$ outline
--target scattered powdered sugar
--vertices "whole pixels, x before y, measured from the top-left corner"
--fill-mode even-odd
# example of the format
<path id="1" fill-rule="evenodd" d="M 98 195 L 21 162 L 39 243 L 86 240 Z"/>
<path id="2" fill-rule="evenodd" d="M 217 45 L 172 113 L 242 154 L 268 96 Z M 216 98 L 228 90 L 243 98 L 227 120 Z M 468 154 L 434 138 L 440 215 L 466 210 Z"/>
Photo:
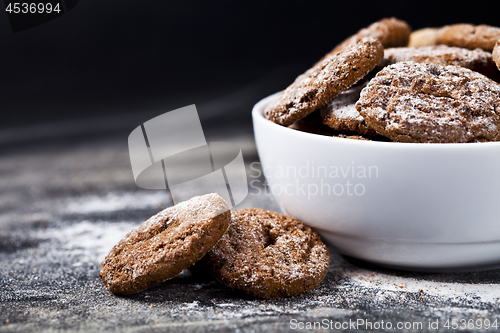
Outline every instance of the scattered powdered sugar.
<path id="1" fill-rule="evenodd" d="M 287 126 L 304 117 L 313 111 L 321 107 L 340 93 L 351 86 L 373 69 L 383 57 L 383 47 L 377 39 L 368 37 L 359 40 L 357 43 L 350 45 L 340 52 L 329 54 L 315 65 L 300 76 L 289 86 L 271 103 L 265 109 L 266 118 L 283 126 Z"/>
<path id="2" fill-rule="evenodd" d="M 408 61 L 393 64 L 382 69 L 362 92 L 356 106 L 367 123 L 379 133 L 396 141 L 411 142 L 449 142 L 496 141 L 500 140 L 500 126 L 498 110 L 500 106 L 500 85 L 480 74 L 466 68 L 454 66 L 445 66 Z"/>
<path id="3" fill-rule="evenodd" d="M 191 303 L 184 303 L 180 305 L 182 307 L 186 309 L 194 309 L 198 307 L 199 306 L 199 302 L 198 301 L 194 301 Z"/>
<path id="4" fill-rule="evenodd" d="M 388 48 L 384 50 L 384 59 L 381 66 L 386 66 L 394 63 L 406 61 L 424 62 L 445 65 L 452 65 L 459 66 L 479 71 L 484 70 L 491 70 L 493 65 L 492 55 L 490 53 L 480 49 L 471 50 L 463 48 L 443 45 L 433 45 L 435 46 L 417 47 L 406 47 Z"/>
<path id="5" fill-rule="evenodd" d="M 500 302 L 500 285 L 496 284 L 474 284 L 445 282 L 441 282 L 412 278 L 389 275 L 362 269 L 358 269 L 348 272 L 348 276 L 352 279 L 353 283 L 366 288 L 397 292 L 421 293 L 440 297 L 450 301 L 454 301 L 465 300 L 477 302 L 496 303 Z"/>
<path id="6" fill-rule="evenodd" d="M 166 295 L 162 299 L 163 304 L 156 303 L 156 309 L 164 305 L 171 316 L 188 316 L 195 319 L 209 317 L 215 319 L 255 318 L 259 316 L 274 316 L 300 314 L 321 317 L 333 316 L 338 317 L 354 315 L 360 306 L 367 306 L 383 309 L 419 307 L 422 316 L 487 316 L 491 315 L 489 308 L 500 304 L 500 285 L 491 283 L 478 284 L 434 281 L 418 275 L 414 278 L 397 272 L 388 273 L 360 268 L 349 264 L 333 251 L 329 272 L 324 282 L 314 290 L 298 297 L 273 300 L 236 298 L 225 291 L 219 292 L 220 285 L 210 281 L 206 282 L 186 283 L 185 277 L 179 278 L 178 282 L 169 283 L 158 289 L 150 290 L 138 298 L 151 296 Z M 89 264 L 98 265 L 109 251 L 126 233 L 139 225 L 140 221 L 135 223 L 129 222 L 81 221 L 37 230 L 38 237 L 54 239 L 51 243 L 47 243 L 54 252 L 53 258 L 71 256 L 73 263 L 71 269 L 80 270 Z M 188 293 L 189 297 L 183 298 L 184 293 Z M 456 304 L 467 304 L 465 308 Z M 221 297 L 213 297 L 216 292 Z M 420 294 L 425 300 L 419 300 Z"/>
<path id="7" fill-rule="evenodd" d="M 261 209 L 249 208 L 232 212 L 231 223 L 227 231 L 207 255 L 207 259 L 214 275 L 230 286 L 242 289 L 254 295 L 265 297 L 279 297 L 300 294 L 317 285 L 322 281 L 328 270 L 328 251 L 317 235 L 298 221 L 288 216 Z M 272 286 L 280 286 L 278 289 Z"/>
<path id="8" fill-rule="evenodd" d="M 78 198 L 72 198 L 61 205 L 61 210 L 65 213 L 87 214 L 92 213 L 106 213 L 129 209 L 144 209 L 165 207 L 171 204 L 168 194 L 164 191 L 143 191 L 139 192 L 119 193 L 110 193 L 103 195 L 98 195 L 86 196 Z"/>
<path id="9" fill-rule="evenodd" d="M 81 262 L 101 262 L 114 245 L 118 243 L 128 232 L 137 227 L 141 223 L 125 222 L 98 222 L 83 221 L 40 230 L 38 236 L 43 239 L 54 239 L 60 242 L 60 251 L 67 251 L 80 258 Z M 73 264 L 78 266 L 78 262 Z"/>
<path id="10" fill-rule="evenodd" d="M 316 289 L 300 298 L 300 307 L 296 309 L 269 302 L 261 304 L 259 300 L 251 301 L 235 300 L 223 297 L 214 302 L 212 307 L 198 300 L 177 303 L 176 312 L 200 315 L 218 308 L 213 317 L 228 318 L 244 318 L 251 316 L 301 313 L 311 307 L 319 307 L 316 311 L 335 311 L 324 306 L 332 306 L 355 304 L 361 295 L 371 295 L 368 301 L 378 305 L 389 305 L 395 302 L 415 302 L 415 294 L 432 299 L 433 303 L 443 304 L 438 308 L 432 308 L 434 314 L 439 310 L 444 314 L 455 313 L 462 315 L 467 311 L 472 315 L 487 315 L 488 311 L 480 308 L 500 303 L 500 285 L 491 283 L 476 284 L 472 283 L 442 282 L 425 279 L 420 276 L 416 278 L 387 274 L 355 267 L 344 262 L 333 251 L 331 267 L 325 282 Z M 129 231 L 138 227 L 143 221 L 128 222 L 84 221 L 73 222 L 66 221 L 44 229 L 35 230 L 39 239 L 52 239 L 50 246 L 55 255 L 63 256 L 71 256 L 73 269 L 80 269 L 100 263 L 104 257 Z M 291 270 L 287 272 L 291 278 L 301 274 L 298 265 L 290 265 Z M 210 284 L 193 284 L 193 290 L 203 294 Z M 471 309 L 453 308 L 453 304 L 464 304 L 465 301 Z M 299 243 L 305 240 L 301 235 L 291 235 L 294 241 Z M 247 215 L 248 219 L 255 220 L 255 216 Z M 16 265 L 22 265 L 21 260 Z M 338 309 L 338 311 L 351 311 Z"/>
<path id="11" fill-rule="evenodd" d="M 237 305 L 233 303 L 219 303 L 217 304 L 218 303 L 214 304 L 219 307 L 233 307 Z"/>

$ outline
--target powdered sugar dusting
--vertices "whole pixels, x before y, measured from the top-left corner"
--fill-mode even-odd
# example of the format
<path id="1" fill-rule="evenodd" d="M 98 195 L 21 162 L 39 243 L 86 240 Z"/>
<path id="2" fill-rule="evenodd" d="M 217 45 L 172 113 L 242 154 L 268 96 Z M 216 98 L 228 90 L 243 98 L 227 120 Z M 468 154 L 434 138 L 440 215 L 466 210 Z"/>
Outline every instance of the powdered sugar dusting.
<path id="1" fill-rule="evenodd" d="M 73 198 L 62 204 L 60 209 L 65 213 L 76 213 L 81 214 L 114 212 L 117 211 L 129 209 L 147 209 L 168 206 L 170 202 L 168 195 L 165 191 L 140 191 L 142 192 L 116 193 L 109 193 L 102 195 L 85 196 L 80 198 Z"/>
<path id="2" fill-rule="evenodd" d="M 386 66 L 397 62 L 410 61 L 430 63 L 444 65 L 451 65 L 464 67 L 481 72 L 482 71 L 491 72 L 493 68 L 493 61 L 491 53 L 478 49 L 470 50 L 468 49 L 443 45 L 433 45 L 435 46 L 417 47 L 407 47 L 389 48 L 384 50 L 384 58 L 382 66 Z"/>
<path id="3" fill-rule="evenodd" d="M 243 209 L 232 212 L 232 218 L 231 225 L 213 249 L 207 254 L 208 266 L 212 268 L 214 275 L 228 285 L 244 290 L 251 294 L 263 297 L 280 297 L 300 294 L 317 286 L 323 279 L 328 269 L 329 254 L 326 248 L 317 235 L 299 222 L 285 215 L 260 209 Z"/>
<path id="4" fill-rule="evenodd" d="M 366 82 L 362 83 L 340 94 L 320 109 L 320 115 L 324 124 L 338 131 L 346 133 L 356 133 L 360 134 L 373 135 L 377 134 L 365 121 L 356 108 L 356 103 L 359 99 L 361 90 L 366 86 Z"/>
<path id="5" fill-rule="evenodd" d="M 342 119 L 351 120 L 363 121 L 364 119 L 356 109 L 355 104 L 359 98 L 360 93 L 364 85 L 362 85 L 352 88 L 340 94 L 335 98 L 325 105 L 324 109 L 329 109 L 329 117 L 334 117 Z"/>
<path id="6" fill-rule="evenodd" d="M 383 59 L 383 47 L 377 39 L 371 38 L 364 38 L 340 52 L 329 55 L 299 77 L 282 92 L 280 96 L 266 107 L 265 112 L 266 117 L 277 124 L 288 126 L 324 105 L 340 93 L 354 84 L 375 67 Z"/>
<path id="7" fill-rule="evenodd" d="M 153 216 L 141 224 L 139 228 L 128 233 L 118 244 L 114 246 L 101 265 L 100 275 L 101 279 L 109 290 L 115 293 L 130 293 L 140 291 L 178 274 L 182 270 L 190 266 L 204 255 L 217 241 L 226 230 L 230 222 L 229 207 L 222 197 L 215 193 L 196 197 L 168 208 Z"/>
<path id="8" fill-rule="evenodd" d="M 75 267 L 80 265 L 84 262 L 98 262 L 102 261 L 111 248 L 132 229 L 138 226 L 139 223 L 129 222 L 115 222 L 111 223 L 102 221 L 92 222 L 86 220 L 67 225 L 45 229 L 41 229 L 38 236 L 43 239 L 45 238 L 57 240 L 61 244 L 59 249 L 70 251 L 74 255 L 79 256 L 79 261 L 74 263 Z"/>
<path id="9" fill-rule="evenodd" d="M 451 142 L 496 141 L 500 140 L 500 85 L 478 73 L 462 67 L 424 64 L 409 61 L 394 64 L 384 68 L 362 91 L 356 107 L 367 123 L 379 133 L 394 140 L 405 142 Z"/>
<path id="10" fill-rule="evenodd" d="M 452 301 L 460 299 L 464 299 L 476 302 L 482 302 L 495 303 L 500 302 L 500 285 L 496 284 L 473 284 L 446 282 L 438 282 L 413 278 L 394 276 L 362 269 L 358 269 L 348 272 L 348 275 L 356 285 L 371 289 L 377 289 L 396 292 L 420 293 L 439 297 Z"/>

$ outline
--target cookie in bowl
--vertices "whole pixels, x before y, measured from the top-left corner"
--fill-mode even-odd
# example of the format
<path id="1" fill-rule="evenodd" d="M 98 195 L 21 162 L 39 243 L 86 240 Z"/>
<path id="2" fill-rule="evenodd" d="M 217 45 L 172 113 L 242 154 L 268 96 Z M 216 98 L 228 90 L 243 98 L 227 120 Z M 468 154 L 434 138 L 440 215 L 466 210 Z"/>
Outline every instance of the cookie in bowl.
<path id="1" fill-rule="evenodd" d="M 401 142 L 439 143 L 459 143 L 489 141 L 500 141 L 500 85 L 478 73 L 462 67 L 410 62 L 397 63 L 386 67 L 377 74 L 362 91 L 355 107 L 365 120 L 376 132 L 393 140 Z"/>

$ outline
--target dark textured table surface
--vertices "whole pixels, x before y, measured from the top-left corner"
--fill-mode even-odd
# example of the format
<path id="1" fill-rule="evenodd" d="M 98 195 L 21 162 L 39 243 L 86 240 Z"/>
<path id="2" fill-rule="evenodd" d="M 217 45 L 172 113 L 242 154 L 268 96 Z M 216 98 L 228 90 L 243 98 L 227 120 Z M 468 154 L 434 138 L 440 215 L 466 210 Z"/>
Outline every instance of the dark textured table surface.
<path id="1" fill-rule="evenodd" d="M 98 275 L 100 261 L 121 237 L 161 209 L 170 205 L 168 192 L 140 189 L 134 184 L 127 147 L 127 132 L 121 130 L 105 135 L 97 134 L 69 137 L 64 133 L 52 137 L 41 129 L 43 140 L 32 139 L 28 142 L 21 142 L 7 133 L 12 142 L 1 147 L 0 163 L 0 332 L 101 331 L 149 332 L 164 331 L 206 332 L 211 331 L 237 332 L 331 331 L 449 331 L 445 325 L 455 323 L 465 331 L 484 331 L 489 320 L 491 331 L 500 331 L 500 270 L 445 274 L 415 273 L 385 269 L 344 258 L 331 249 L 332 261 L 326 279 L 317 289 L 300 296 L 283 299 L 258 299 L 224 286 L 209 276 L 197 276 L 185 271 L 178 276 L 141 293 L 125 296 L 113 296 L 101 282 Z M 211 140 L 222 139 L 238 144 L 242 149 L 247 167 L 258 159 L 250 127 L 216 126 L 207 134 Z M 279 210 L 272 198 L 263 189 L 263 179 L 259 178 L 255 163 L 246 173 L 259 180 L 239 207 L 257 207 Z M 135 127 L 132 119 L 130 130 Z"/>

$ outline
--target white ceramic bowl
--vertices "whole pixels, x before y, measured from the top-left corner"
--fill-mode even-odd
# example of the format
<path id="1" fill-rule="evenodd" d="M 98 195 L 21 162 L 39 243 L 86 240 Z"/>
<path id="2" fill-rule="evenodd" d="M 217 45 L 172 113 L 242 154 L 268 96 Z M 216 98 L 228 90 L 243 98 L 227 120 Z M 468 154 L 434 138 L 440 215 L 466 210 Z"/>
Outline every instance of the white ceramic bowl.
<path id="1" fill-rule="evenodd" d="M 256 104 L 252 112 L 255 138 L 262 167 L 270 190 L 284 212 L 315 228 L 325 240 L 334 246 L 343 254 L 387 266 L 405 269 L 429 271 L 467 270 L 500 267 L 500 142 L 455 144 L 421 144 L 363 141 L 324 136 L 299 131 L 276 125 L 263 117 L 265 106 L 277 96 L 273 94 Z"/>

